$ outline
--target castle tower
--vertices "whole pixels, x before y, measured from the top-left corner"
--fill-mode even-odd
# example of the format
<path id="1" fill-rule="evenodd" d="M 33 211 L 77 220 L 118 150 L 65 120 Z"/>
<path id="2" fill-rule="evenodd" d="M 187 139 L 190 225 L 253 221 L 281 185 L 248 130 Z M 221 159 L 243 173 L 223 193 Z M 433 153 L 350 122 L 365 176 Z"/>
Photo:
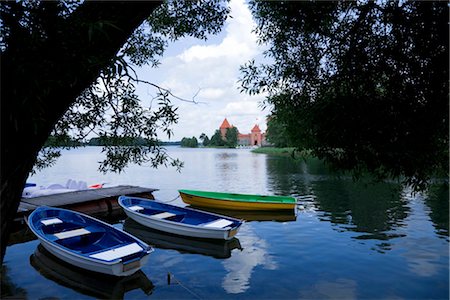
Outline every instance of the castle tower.
<path id="1" fill-rule="evenodd" d="M 261 131 L 258 125 L 257 124 L 252 128 L 251 133 L 251 145 L 254 146 L 261 146 L 262 144 L 262 138 Z"/>
<path id="2" fill-rule="evenodd" d="M 225 118 L 222 124 L 219 129 L 220 129 L 221 135 L 223 140 L 224 138 L 225 140 L 227 129 L 232 127 L 229 123 L 226 118 Z"/>

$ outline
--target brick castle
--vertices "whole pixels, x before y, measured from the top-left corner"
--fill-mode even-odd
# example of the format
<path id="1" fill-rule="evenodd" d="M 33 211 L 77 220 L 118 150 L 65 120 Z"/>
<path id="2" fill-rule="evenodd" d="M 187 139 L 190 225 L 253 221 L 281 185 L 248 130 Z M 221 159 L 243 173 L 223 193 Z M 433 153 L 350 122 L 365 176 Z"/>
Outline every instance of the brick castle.
<path id="1" fill-rule="evenodd" d="M 241 134 L 238 129 L 238 145 L 241 146 L 259 146 L 266 145 L 266 134 L 262 132 L 257 124 L 255 124 L 250 133 L 246 134 Z M 233 127 L 227 120 L 226 117 L 219 128 L 221 133 L 222 138 L 224 139 L 226 134 L 227 129 Z"/>

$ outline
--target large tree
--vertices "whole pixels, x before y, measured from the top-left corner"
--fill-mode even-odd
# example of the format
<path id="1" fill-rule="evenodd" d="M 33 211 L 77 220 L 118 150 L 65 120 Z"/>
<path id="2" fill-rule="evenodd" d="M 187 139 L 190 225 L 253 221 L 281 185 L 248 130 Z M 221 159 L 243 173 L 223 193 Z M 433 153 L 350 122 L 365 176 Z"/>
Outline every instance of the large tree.
<path id="1" fill-rule="evenodd" d="M 268 45 L 266 53 L 268 63 L 258 65 L 253 60 L 242 68 L 242 85 L 244 90 L 250 93 L 268 92 L 267 104 L 272 107 L 273 118 L 282 123 L 291 143 L 301 150 L 310 149 L 312 153 L 338 169 L 351 170 L 356 175 L 368 171 L 380 178 L 400 178 L 417 189 L 424 189 L 435 174 L 448 175 L 448 115 L 449 109 L 448 90 L 449 45 L 448 26 L 448 3 L 436 1 L 365 1 L 328 2 L 316 1 L 250 1 L 251 9 L 257 23 L 256 32 L 261 43 Z"/>
<path id="2" fill-rule="evenodd" d="M 33 166 L 47 164 L 48 160 L 57 156 L 59 152 L 42 150 L 45 143 L 52 132 L 55 137 L 66 137 L 68 132 L 75 133 L 78 140 L 93 132 L 104 138 L 115 142 L 117 147 L 106 149 L 107 157 L 100 167 L 102 171 L 120 171 L 130 162 L 141 163 L 148 160 L 155 166 L 169 161 L 159 143 L 155 133 L 160 129 L 171 135 L 170 125 L 177 121 L 176 110 L 170 102 L 170 91 L 158 88 L 156 109 L 147 109 L 141 105 L 135 93 L 135 84 L 140 82 L 131 66 L 149 63 L 157 65 L 157 56 L 161 55 L 167 42 L 187 34 L 200 38 L 206 38 L 207 34 L 219 32 L 229 10 L 221 1 L 169 1 L 164 3 L 155 1 L 113 1 L 109 2 L 91 1 L 11 1 L 1 3 L 1 190 L 1 261 L 3 261 L 11 225 L 20 202 L 22 189 Z M 120 147 L 124 138 L 128 140 L 142 137 L 149 142 L 147 147 Z M 177 160 L 172 160 L 172 164 L 178 165 Z"/>

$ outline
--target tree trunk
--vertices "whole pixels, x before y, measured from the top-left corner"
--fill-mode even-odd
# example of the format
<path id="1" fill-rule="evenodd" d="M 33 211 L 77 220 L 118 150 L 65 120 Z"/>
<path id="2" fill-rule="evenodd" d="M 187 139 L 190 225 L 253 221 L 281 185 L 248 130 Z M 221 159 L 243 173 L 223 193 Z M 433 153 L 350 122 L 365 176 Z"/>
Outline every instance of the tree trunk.
<path id="1" fill-rule="evenodd" d="M 23 28 L 18 24 L 10 28 L 10 34 L 7 40 L 7 47 L 1 58 L 1 167 L 1 198 L 0 202 L 1 220 L 1 264 L 4 258 L 12 223 L 20 203 L 22 190 L 39 151 L 43 146 L 53 127 L 79 95 L 95 81 L 101 70 L 109 64 L 134 30 L 142 23 L 161 2 L 147 1 L 101 2 L 92 2 L 86 1 L 66 19 L 52 15 L 44 15 L 42 19 L 48 18 L 54 22 L 46 28 L 46 35 L 39 36 Z M 50 2 L 42 2 L 42 7 L 54 5 Z M 43 13 L 50 13 L 52 9 L 47 9 Z"/>

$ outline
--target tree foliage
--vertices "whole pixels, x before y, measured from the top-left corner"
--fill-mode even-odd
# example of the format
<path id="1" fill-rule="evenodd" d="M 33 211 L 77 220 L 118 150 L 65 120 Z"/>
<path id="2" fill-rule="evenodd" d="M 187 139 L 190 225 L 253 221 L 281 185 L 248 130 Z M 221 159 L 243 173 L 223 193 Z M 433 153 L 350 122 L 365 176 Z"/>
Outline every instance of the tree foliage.
<path id="1" fill-rule="evenodd" d="M 149 82 L 145 83 L 155 87 L 155 93 L 151 99 L 137 99 L 136 84 L 144 82 L 137 77 L 132 66 L 148 63 L 155 67 L 167 43 L 185 35 L 203 38 L 219 31 L 228 13 L 226 1 L 190 1 L 168 0 L 164 4 L 160 1 L 68 1 L 0 1 L 0 45 L 2 66 L 1 71 L 1 202 L 1 260 L 3 260 L 12 222 L 20 202 L 22 189 L 33 166 L 38 169 L 47 166 L 59 156 L 58 149 L 49 147 L 43 148 L 50 135 L 60 137 L 69 136 L 76 141 L 83 141 L 93 135 L 113 141 L 114 147 L 105 146 L 106 159 L 100 164 L 100 171 L 121 171 L 130 163 L 150 162 L 154 166 L 169 164 L 180 166 L 180 162 L 169 157 L 158 142 L 157 133 L 161 132 L 171 137 L 171 125 L 177 122 L 177 111 L 172 102 L 175 97 L 167 90 L 160 88 Z M 148 140 L 147 146 L 138 145 L 126 146 L 122 142 L 128 138 Z"/>
<path id="2" fill-rule="evenodd" d="M 204 133 L 202 133 L 199 137 L 199 138 L 201 141 L 203 146 L 208 146 L 210 142 L 210 140 L 208 136 Z"/>
<path id="3" fill-rule="evenodd" d="M 417 189 L 424 189 L 432 176 L 439 172 L 448 175 L 448 43 L 448 3 L 435 1 L 333 2 L 307 1 L 294 2 L 250 1 L 251 9 L 257 23 L 256 31 L 260 43 L 270 46 L 265 53 L 270 63 L 257 65 L 254 60 L 242 67 L 242 89 L 251 94 L 266 92 L 270 95 L 266 101 L 277 121 L 282 122 L 290 141 L 300 150 L 310 149 L 314 155 L 325 160 L 333 167 L 343 170 L 351 170 L 356 176 L 367 170 L 379 178 L 404 178 L 405 184 L 411 184 Z"/>
<path id="4" fill-rule="evenodd" d="M 225 142 L 222 138 L 220 130 L 217 129 L 213 135 L 212 136 L 210 140 L 209 146 L 217 146 L 222 147 L 220 146 L 225 146 Z"/>
<path id="5" fill-rule="evenodd" d="M 291 146 L 290 140 L 288 137 L 286 130 L 286 126 L 284 122 L 279 120 L 276 116 L 273 116 L 268 119 L 267 126 L 266 138 L 268 142 L 276 147 L 280 148 L 287 147 Z"/>
<path id="6" fill-rule="evenodd" d="M 189 138 L 185 137 L 181 140 L 181 147 L 197 148 L 198 146 L 198 141 L 196 137 Z"/>
<path id="7" fill-rule="evenodd" d="M 236 127 L 232 126 L 231 128 L 227 128 L 227 130 L 225 136 L 225 142 L 227 146 L 231 148 L 235 148 L 237 146 L 238 140 L 238 130 Z"/>
<path id="8" fill-rule="evenodd" d="M 137 28 L 107 68 L 102 70 L 96 82 L 83 92 L 56 125 L 52 135 L 73 135 L 80 141 L 93 134 L 110 141 L 104 147 L 105 159 L 100 163 L 99 170 L 103 172 L 120 172 L 130 163 L 144 163 L 149 162 L 155 167 L 161 164 L 169 164 L 178 168 L 182 167 L 182 162 L 169 157 L 164 148 L 159 147 L 160 143 L 159 133 L 164 133 L 170 139 L 173 133 L 170 126 L 178 122 L 177 109 L 172 103 L 170 91 L 161 88 L 151 83 L 140 80 L 134 71 L 133 65 L 141 66 L 147 64 L 158 66 L 158 59 L 163 53 L 169 42 L 185 36 L 191 36 L 201 39 L 206 39 L 208 34 L 214 34 L 220 31 L 229 11 L 225 1 L 188 1 L 174 0 L 165 2 L 156 9 L 139 28 Z M 136 94 L 136 87 L 138 83 L 150 84 L 157 90 L 154 98 L 143 102 Z M 35 169 L 53 163 L 49 158 L 58 158 L 59 148 L 41 150 Z M 125 146 L 122 142 L 127 138 L 146 140 L 146 144 L 139 143 Z"/>
<path id="9" fill-rule="evenodd" d="M 208 142 L 209 147 L 210 146 L 217 147 L 225 147 L 234 148 L 237 146 L 238 138 L 238 129 L 234 126 L 226 129 L 225 138 L 223 138 L 220 130 L 216 130 L 215 132 L 211 138 Z"/>

